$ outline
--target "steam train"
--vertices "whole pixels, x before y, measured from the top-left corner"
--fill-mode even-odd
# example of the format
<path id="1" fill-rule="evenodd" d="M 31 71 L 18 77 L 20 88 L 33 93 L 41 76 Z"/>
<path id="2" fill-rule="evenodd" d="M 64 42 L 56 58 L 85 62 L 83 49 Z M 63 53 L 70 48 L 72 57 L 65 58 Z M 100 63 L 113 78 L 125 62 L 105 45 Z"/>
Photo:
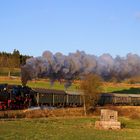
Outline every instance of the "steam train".
<path id="1" fill-rule="evenodd" d="M 28 108 L 32 106 L 40 106 L 67 107 L 78 107 L 83 106 L 83 94 L 79 93 L 68 92 L 61 90 L 57 90 L 38 88 L 31 88 L 26 86 L 24 87 L 20 85 L 16 85 L 0 84 L 0 110 L 5 110 L 9 109 L 13 110 L 18 109 L 23 109 Z M 104 105 L 108 104 L 113 105 L 140 105 L 140 95 L 138 94 L 133 94 L 107 93 L 103 93 L 102 95 L 101 93 L 98 103 L 98 105 Z"/>

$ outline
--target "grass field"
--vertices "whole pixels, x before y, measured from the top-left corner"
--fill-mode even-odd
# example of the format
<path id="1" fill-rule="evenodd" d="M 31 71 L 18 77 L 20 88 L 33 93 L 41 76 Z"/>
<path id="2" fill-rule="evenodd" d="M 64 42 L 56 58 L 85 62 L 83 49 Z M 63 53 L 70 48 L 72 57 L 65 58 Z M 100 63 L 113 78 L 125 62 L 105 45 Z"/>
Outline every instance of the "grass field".
<path id="1" fill-rule="evenodd" d="M 14 121 L 8 120 L 4 121 L 0 120 L 0 139 L 3 140 L 139 140 L 140 136 L 139 129 L 140 131 L 140 121 L 138 120 L 133 120 L 125 118 L 121 118 L 120 121 L 122 122 L 125 127 L 121 130 L 96 130 L 94 127 L 95 120 L 97 120 L 97 118 L 85 117 L 87 118 L 81 117 L 79 118 L 49 118 L 33 119 L 13 120 Z"/>
<path id="2" fill-rule="evenodd" d="M 0 76 L 8 76 L 9 71 L 10 69 L 11 74 L 11 76 L 20 76 L 20 69 L 19 68 L 15 68 L 9 69 L 10 68 L 4 67 L 0 67 Z"/>
<path id="3" fill-rule="evenodd" d="M 35 80 L 37 81 L 33 80 L 33 81 L 29 81 L 27 84 L 27 86 L 34 88 L 45 88 L 52 89 L 65 90 L 64 83 L 57 82 L 57 80 L 52 86 L 48 80 Z M 20 78 L 15 78 L 11 79 L 13 78 L 9 79 L 8 77 L 0 77 L 0 83 L 6 83 L 10 84 L 21 85 L 21 81 Z M 73 85 L 68 88 L 70 90 L 77 90 L 78 84 L 71 84 Z"/>
<path id="4" fill-rule="evenodd" d="M 112 83 L 106 82 L 108 83 L 103 83 L 103 92 L 118 92 L 135 93 L 140 93 L 140 84 L 133 84 L 117 83 Z M 41 79 L 37 80 L 29 81 L 27 85 L 33 88 L 37 87 L 38 88 L 46 88 L 51 89 L 66 90 L 64 86 L 64 83 L 61 83 L 57 81 L 52 86 L 49 81 L 50 80 L 44 79 Z M 20 77 L 14 77 L 10 78 L 2 76 L 0 78 L 0 83 L 5 83 L 12 84 L 21 85 L 21 82 Z M 74 82 L 68 89 L 69 90 L 78 91 L 79 89 L 79 84 L 78 82 Z"/>

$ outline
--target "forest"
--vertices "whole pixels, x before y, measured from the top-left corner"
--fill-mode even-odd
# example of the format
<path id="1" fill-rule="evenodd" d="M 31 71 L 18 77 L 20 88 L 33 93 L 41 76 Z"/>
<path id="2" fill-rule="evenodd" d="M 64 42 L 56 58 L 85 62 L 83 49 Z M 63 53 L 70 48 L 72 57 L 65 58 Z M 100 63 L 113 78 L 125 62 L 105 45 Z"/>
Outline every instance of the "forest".
<path id="1" fill-rule="evenodd" d="M 24 55 L 20 54 L 20 52 L 18 50 L 14 49 L 15 50 L 11 53 L 4 52 L 0 52 L 0 67 L 5 67 L 12 68 L 10 67 L 16 68 L 20 68 L 20 66 L 25 64 L 27 58 L 30 58 L 31 56 Z"/>
<path id="2" fill-rule="evenodd" d="M 20 72 L 18 71 L 20 71 L 20 67 L 26 63 L 26 59 L 31 58 L 31 56 L 21 54 L 19 51 L 19 50 L 14 49 L 12 53 L 4 52 L 0 52 L 0 75 L 4 75 L 2 76 L 6 75 L 4 76 L 8 75 L 10 76 L 11 74 L 17 76 L 19 76 Z"/>

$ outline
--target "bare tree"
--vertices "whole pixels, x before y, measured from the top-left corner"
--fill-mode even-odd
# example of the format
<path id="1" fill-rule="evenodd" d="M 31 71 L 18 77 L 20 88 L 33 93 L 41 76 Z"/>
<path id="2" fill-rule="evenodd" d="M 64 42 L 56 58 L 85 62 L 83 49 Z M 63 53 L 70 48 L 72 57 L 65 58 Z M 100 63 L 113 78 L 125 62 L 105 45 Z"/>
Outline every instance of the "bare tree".
<path id="1" fill-rule="evenodd" d="M 95 109 L 96 105 L 97 105 L 100 94 L 102 91 L 102 82 L 101 78 L 97 75 L 93 74 L 90 74 L 86 76 L 84 80 L 82 80 L 81 85 L 82 86 L 80 86 L 84 93 L 84 103 L 85 113 L 91 109 Z"/>

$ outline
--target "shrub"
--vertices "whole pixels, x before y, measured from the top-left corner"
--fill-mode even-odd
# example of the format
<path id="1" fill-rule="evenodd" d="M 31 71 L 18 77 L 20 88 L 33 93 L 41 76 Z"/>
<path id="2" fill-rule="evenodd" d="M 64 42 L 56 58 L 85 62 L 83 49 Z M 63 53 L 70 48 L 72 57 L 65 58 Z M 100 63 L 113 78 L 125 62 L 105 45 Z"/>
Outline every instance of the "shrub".
<path id="1" fill-rule="evenodd" d="M 83 81 L 81 83 L 81 89 L 83 90 L 84 94 L 84 99 L 86 110 L 86 112 L 92 109 L 92 110 L 95 109 L 96 104 L 97 105 L 100 93 L 102 92 L 102 82 L 101 78 L 97 75 L 93 74 L 88 74 L 90 75 L 87 75 Z"/>

